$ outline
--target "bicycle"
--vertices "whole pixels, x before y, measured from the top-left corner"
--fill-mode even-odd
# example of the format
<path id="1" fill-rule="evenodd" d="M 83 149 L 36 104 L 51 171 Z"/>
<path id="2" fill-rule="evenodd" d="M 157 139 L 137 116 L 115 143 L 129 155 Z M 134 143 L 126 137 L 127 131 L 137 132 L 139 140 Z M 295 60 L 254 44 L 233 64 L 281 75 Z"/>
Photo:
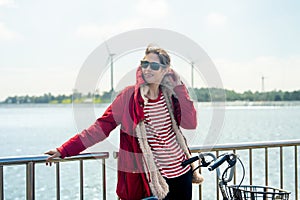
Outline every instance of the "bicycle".
<path id="1" fill-rule="evenodd" d="M 217 158 L 213 153 L 208 152 L 204 153 L 199 153 L 198 156 L 193 157 L 183 162 L 182 165 L 185 166 L 194 162 L 200 159 L 200 163 L 198 167 L 194 171 L 201 167 L 207 167 L 209 171 L 216 170 L 218 181 L 218 188 L 220 189 L 223 199 L 224 200 L 270 200 L 268 199 L 275 200 L 288 200 L 290 192 L 285 190 L 267 186 L 247 185 L 242 185 L 244 178 L 245 174 L 245 170 L 244 166 L 242 162 L 236 154 L 232 153 L 226 153 L 221 155 Z M 235 166 L 238 160 L 241 165 L 243 170 L 243 174 L 242 179 L 239 185 L 228 185 L 227 183 L 231 182 L 234 174 Z M 222 175 L 219 167 L 226 162 L 228 164 L 227 168 L 223 171 Z M 209 156 L 212 160 L 208 161 L 205 159 Z"/>

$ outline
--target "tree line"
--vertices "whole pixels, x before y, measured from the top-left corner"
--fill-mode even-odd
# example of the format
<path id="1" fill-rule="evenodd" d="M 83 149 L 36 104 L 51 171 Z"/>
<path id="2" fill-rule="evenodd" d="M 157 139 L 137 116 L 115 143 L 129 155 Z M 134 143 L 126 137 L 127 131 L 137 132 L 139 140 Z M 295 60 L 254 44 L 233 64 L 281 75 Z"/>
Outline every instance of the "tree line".
<path id="1" fill-rule="evenodd" d="M 286 91 L 278 91 L 258 92 L 246 91 L 242 93 L 239 93 L 232 90 L 226 90 L 218 88 L 189 88 L 190 94 L 193 100 L 200 102 L 221 101 L 300 101 L 300 90 L 290 92 Z M 111 102 L 113 94 L 113 98 L 116 93 L 112 91 L 108 92 L 104 92 L 102 95 L 89 93 L 85 95 L 78 92 L 68 95 L 59 95 L 55 96 L 50 93 L 46 93 L 41 96 L 28 96 L 30 95 L 7 97 L 1 104 L 29 104 L 33 103 L 58 104 L 81 103 L 106 103 Z"/>
<path id="2" fill-rule="evenodd" d="M 89 93 L 85 95 L 81 93 L 77 92 L 72 93 L 74 94 L 66 95 L 64 95 L 66 94 L 54 96 L 53 94 L 49 93 L 45 93 L 44 95 L 40 96 L 31 96 L 27 95 L 23 96 L 18 96 L 8 97 L 2 102 L 0 103 L 5 104 L 33 104 L 37 103 L 46 104 L 60 104 L 81 103 L 103 103 L 110 102 L 111 98 L 112 92 L 104 92 L 102 95 Z"/>
<path id="3" fill-rule="evenodd" d="M 191 90 L 195 95 L 194 99 L 199 102 L 220 101 L 225 101 L 223 100 L 230 101 L 300 101 L 300 90 L 290 92 L 286 91 L 280 91 L 282 90 L 277 91 L 259 92 L 246 91 L 242 93 L 238 93 L 233 90 L 222 89 L 214 88 L 195 88 Z"/>

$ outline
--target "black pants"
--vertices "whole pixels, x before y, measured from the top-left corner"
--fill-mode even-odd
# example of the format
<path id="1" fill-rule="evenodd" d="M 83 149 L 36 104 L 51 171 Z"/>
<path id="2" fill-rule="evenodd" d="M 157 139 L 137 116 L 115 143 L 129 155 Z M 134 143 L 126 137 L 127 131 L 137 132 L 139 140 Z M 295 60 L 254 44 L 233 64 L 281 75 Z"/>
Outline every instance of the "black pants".
<path id="1" fill-rule="evenodd" d="M 169 192 L 167 196 L 164 200 L 191 200 L 192 198 L 192 170 L 191 170 L 186 173 L 178 177 L 169 179 L 166 179 L 167 183 L 169 187 Z"/>

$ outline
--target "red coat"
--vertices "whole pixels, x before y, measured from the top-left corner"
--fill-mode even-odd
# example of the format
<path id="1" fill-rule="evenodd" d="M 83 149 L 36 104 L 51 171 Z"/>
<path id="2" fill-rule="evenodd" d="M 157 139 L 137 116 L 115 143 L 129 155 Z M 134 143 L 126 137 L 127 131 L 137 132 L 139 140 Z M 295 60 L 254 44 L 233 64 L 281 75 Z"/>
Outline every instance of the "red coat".
<path id="1" fill-rule="evenodd" d="M 78 154 L 87 148 L 103 140 L 108 137 L 111 131 L 119 125 L 121 125 L 120 130 L 120 147 L 118 157 L 118 174 L 117 193 L 120 198 L 126 200 L 139 200 L 144 197 L 150 196 L 151 192 L 148 184 L 147 175 L 144 173 L 142 164 L 143 156 L 137 139 L 135 135 L 135 128 L 139 121 L 144 120 L 143 109 L 143 99 L 140 94 L 139 90 L 139 86 L 142 82 L 141 77 L 137 76 L 137 86 L 130 86 L 124 89 L 107 109 L 101 117 L 97 119 L 95 123 L 70 139 L 58 148 L 62 158 L 69 156 L 73 156 Z M 174 91 L 177 97 L 172 96 L 172 100 L 174 115 L 178 125 L 186 129 L 195 129 L 197 124 L 196 116 L 196 112 L 192 102 L 189 98 L 187 91 L 184 85 L 179 85 L 174 88 Z"/>

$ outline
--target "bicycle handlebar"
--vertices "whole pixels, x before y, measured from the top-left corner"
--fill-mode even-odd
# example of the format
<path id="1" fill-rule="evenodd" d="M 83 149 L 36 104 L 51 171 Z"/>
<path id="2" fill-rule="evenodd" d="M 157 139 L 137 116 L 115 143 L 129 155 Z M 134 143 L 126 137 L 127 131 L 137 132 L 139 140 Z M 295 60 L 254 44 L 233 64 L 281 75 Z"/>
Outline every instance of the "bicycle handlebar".
<path id="1" fill-rule="evenodd" d="M 199 156 L 194 156 L 196 157 L 193 157 L 189 159 L 182 162 L 182 166 L 184 167 L 198 160 L 199 160 Z"/>
<path id="2" fill-rule="evenodd" d="M 188 159 L 182 162 L 182 166 L 184 167 L 200 159 L 201 157 L 201 162 L 203 167 L 208 167 L 208 170 L 211 171 L 212 171 L 217 168 L 221 165 L 226 161 L 231 166 L 235 165 L 236 161 L 236 156 L 235 154 L 231 154 L 227 153 L 217 158 L 211 154 L 210 154 L 208 155 L 212 157 L 214 158 L 212 162 L 206 162 L 204 158 L 205 155 L 207 155 L 209 154 L 204 154 L 200 153 L 199 155 Z"/>
<path id="3" fill-rule="evenodd" d="M 186 160 L 182 162 L 182 166 L 186 166 L 200 159 L 201 159 L 199 166 L 196 167 L 193 171 L 197 170 L 200 167 L 207 167 L 209 171 L 211 171 L 215 170 L 217 175 L 218 185 L 219 188 L 222 194 L 224 200 L 226 199 L 227 200 L 228 199 L 227 194 L 225 189 L 227 185 L 228 182 L 232 181 L 234 175 L 235 167 L 234 167 L 237 161 L 238 160 L 239 160 L 238 156 L 234 153 L 226 153 L 221 155 L 217 158 L 215 154 L 211 152 L 203 152 L 198 154 L 198 156 L 195 156 Z M 225 162 L 229 165 L 224 169 L 219 167 Z M 206 158 L 211 158 L 207 162 Z M 243 163 L 240 160 L 241 164 Z M 221 173 L 222 170 L 222 175 Z"/>
<path id="4" fill-rule="evenodd" d="M 218 167 L 226 161 L 228 161 L 230 159 L 230 155 L 228 154 L 226 154 L 222 156 L 218 158 L 216 158 L 218 159 L 214 161 L 208 168 L 209 171 L 213 171 L 214 169 Z"/>

